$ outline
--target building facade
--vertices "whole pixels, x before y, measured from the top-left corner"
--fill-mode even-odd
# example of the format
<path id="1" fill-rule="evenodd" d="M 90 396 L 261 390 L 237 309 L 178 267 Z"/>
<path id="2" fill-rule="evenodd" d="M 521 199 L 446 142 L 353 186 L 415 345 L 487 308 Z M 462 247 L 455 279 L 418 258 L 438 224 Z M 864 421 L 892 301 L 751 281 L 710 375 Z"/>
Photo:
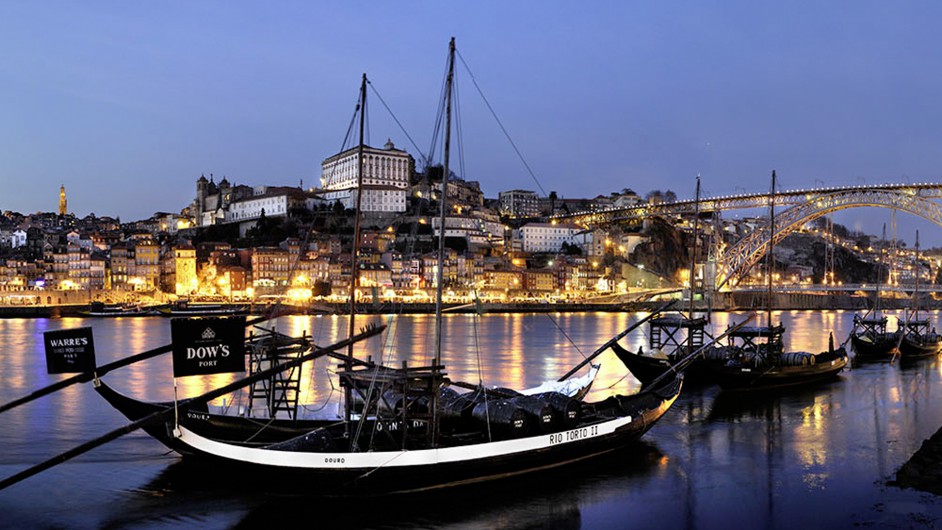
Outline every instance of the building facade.
<path id="1" fill-rule="evenodd" d="M 390 212 L 397 213 L 406 211 L 406 200 L 414 167 L 414 159 L 406 152 L 396 148 L 389 140 L 382 149 L 364 146 L 363 151 L 363 165 L 362 190 L 359 189 L 360 154 L 357 146 L 326 159 L 322 163 L 321 187 L 324 192 L 323 197 L 329 202 L 339 201 L 346 208 L 356 208 L 357 193 L 362 193 L 361 208 L 363 212 Z"/>

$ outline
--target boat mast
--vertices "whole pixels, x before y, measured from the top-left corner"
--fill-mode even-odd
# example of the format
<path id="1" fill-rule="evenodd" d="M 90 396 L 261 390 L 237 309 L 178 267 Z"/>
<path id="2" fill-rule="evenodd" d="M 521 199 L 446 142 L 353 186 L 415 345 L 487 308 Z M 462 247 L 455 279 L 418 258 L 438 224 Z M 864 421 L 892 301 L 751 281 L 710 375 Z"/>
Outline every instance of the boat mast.
<path id="1" fill-rule="evenodd" d="M 691 247 L 691 257 L 689 281 L 690 292 L 689 311 L 689 318 L 693 319 L 694 305 L 694 279 L 698 242 L 698 224 L 700 212 L 699 204 L 700 194 L 700 176 L 698 173 L 696 181 L 695 204 L 693 232 L 693 239 Z"/>
<path id="2" fill-rule="evenodd" d="M 694 315 L 695 272 L 698 241 L 698 232 L 700 188 L 700 176 L 698 173 L 696 181 L 695 202 L 693 233 L 691 248 L 691 258 L 689 276 L 689 310 L 688 317 L 692 322 Z M 692 327 L 687 327 L 687 339 L 689 352 L 694 350 L 694 333 Z"/>
<path id="3" fill-rule="evenodd" d="M 918 324 L 919 318 L 920 303 L 919 282 L 919 263 L 920 259 L 919 250 L 919 230 L 916 231 L 914 265 L 913 269 L 915 274 L 914 299 L 914 308 L 913 315 L 915 320 Z"/>
<path id="4" fill-rule="evenodd" d="M 358 256 L 360 233 L 361 210 L 363 190 L 364 150 L 364 140 L 367 78 L 365 72 L 362 77 L 358 109 L 360 114 L 359 127 L 359 141 L 357 151 L 358 163 L 354 229 L 351 256 L 351 275 L 349 291 L 349 315 L 348 338 L 353 338 L 355 331 L 356 301 L 356 291 L 358 275 Z M 349 422 L 351 415 L 352 390 L 348 385 L 345 389 L 344 410 L 344 416 L 349 428 Z M 349 371 L 353 369 L 352 361 L 354 345 L 352 341 L 348 347 L 348 356 L 344 363 L 344 370 Z"/>
<path id="5" fill-rule="evenodd" d="M 434 360 L 434 365 L 439 365 L 441 361 L 442 327 L 442 306 L 443 276 L 445 245 L 445 229 L 447 186 L 449 174 L 449 154 L 451 130 L 451 118 L 452 90 L 454 70 L 455 40 L 452 36 L 449 47 L 448 71 L 446 81 L 445 94 L 446 114 L 443 165 L 440 202 L 440 232 L 438 254 L 438 263 L 436 277 L 436 303 L 435 310 L 436 332 Z"/>
<path id="6" fill-rule="evenodd" d="M 878 261 L 877 274 L 877 281 L 875 289 L 875 298 L 874 302 L 875 312 L 875 318 L 879 318 L 881 313 L 882 307 L 880 296 L 882 280 L 882 276 L 881 265 L 883 265 L 883 261 L 882 259 Z M 882 249 L 885 250 L 886 238 L 886 223 L 883 224 L 882 239 Z M 889 276 L 888 281 L 889 283 Z"/>
<path id="7" fill-rule="evenodd" d="M 770 225 L 769 250 L 767 260 L 767 318 L 770 335 L 771 338 L 771 328 L 773 327 L 772 318 L 772 279 L 774 252 L 775 212 L 774 208 L 776 181 L 776 173 L 774 169 L 772 172 L 772 183 L 769 203 L 770 205 Z"/>

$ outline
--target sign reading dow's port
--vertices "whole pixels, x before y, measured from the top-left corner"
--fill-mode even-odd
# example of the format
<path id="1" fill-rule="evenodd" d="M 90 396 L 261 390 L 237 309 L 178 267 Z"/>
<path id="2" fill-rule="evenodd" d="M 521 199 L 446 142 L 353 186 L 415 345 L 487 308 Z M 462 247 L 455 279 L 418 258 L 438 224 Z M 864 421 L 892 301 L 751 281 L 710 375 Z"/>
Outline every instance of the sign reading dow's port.
<path id="1" fill-rule="evenodd" d="M 174 377 L 245 371 L 244 349 L 245 317 L 216 318 L 178 318 L 171 321 L 172 352 Z"/>
<path id="2" fill-rule="evenodd" d="M 91 326 L 64 330 L 52 331 L 43 333 L 47 368 L 47 373 L 51 374 L 72 373 L 79 373 L 92 371 L 96 368 L 93 338 Z"/>

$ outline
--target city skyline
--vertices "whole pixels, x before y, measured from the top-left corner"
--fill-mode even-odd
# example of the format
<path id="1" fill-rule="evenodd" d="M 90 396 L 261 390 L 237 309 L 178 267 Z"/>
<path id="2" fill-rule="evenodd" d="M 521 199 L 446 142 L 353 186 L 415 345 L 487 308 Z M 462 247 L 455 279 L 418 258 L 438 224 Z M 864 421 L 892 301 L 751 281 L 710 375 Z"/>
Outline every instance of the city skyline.
<path id="1" fill-rule="evenodd" d="M 696 174 L 701 174 L 704 196 L 768 191 L 770 172 L 776 169 L 782 189 L 940 180 L 933 146 L 940 136 L 938 95 L 942 77 L 934 72 L 942 47 L 932 23 L 942 7 L 921 2 L 890 6 L 874 2 L 767 6 L 738 1 L 721 5 L 597 3 L 589 10 L 574 4 L 531 4 L 319 6 L 290 2 L 274 8 L 246 3 L 169 3 L 146 5 L 49 3 L 0 5 L 0 50 L 10 65 L 1 76 L 4 156 L 0 157 L 1 210 L 56 211 L 59 185 L 67 187 L 70 212 L 121 217 L 125 221 L 147 218 L 157 211 L 177 212 L 192 200 L 200 174 L 250 185 L 318 185 L 321 160 L 339 152 L 355 105 L 360 78 L 365 72 L 376 91 L 369 94 L 370 145 L 382 145 L 388 138 L 420 159 L 430 140 L 449 37 L 457 38 L 464 160 L 454 166 L 465 179 L 479 181 L 488 198 L 512 187 L 584 199 L 630 187 L 641 195 L 656 189 L 675 191 L 679 198 L 692 198 Z M 835 222 L 878 236 L 890 210 L 854 209 L 835 214 Z M 898 237 L 911 242 L 918 228 L 923 247 L 942 246 L 942 229 L 928 222 L 900 213 Z M 408 136 L 385 111 L 388 104 Z M 486 105 L 490 104 L 501 121 L 497 125 Z"/>

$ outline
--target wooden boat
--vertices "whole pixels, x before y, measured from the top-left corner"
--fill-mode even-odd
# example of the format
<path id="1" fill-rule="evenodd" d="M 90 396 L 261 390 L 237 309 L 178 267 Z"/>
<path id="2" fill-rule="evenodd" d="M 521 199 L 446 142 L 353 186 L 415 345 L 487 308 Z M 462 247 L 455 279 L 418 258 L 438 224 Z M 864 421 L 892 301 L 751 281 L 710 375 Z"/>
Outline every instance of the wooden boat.
<path id="1" fill-rule="evenodd" d="M 906 320 L 901 326 L 902 340 L 899 347 L 899 352 L 901 360 L 919 359 L 938 355 L 942 349 L 942 338 L 931 325 L 928 318 L 919 319 L 919 315 L 921 304 L 921 294 L 919 288 L 919 269 L 917 264 L 915 279 L 915 287 L 913 295 L 913 312 L 906 315 Z M 917 230 L 916 235 L 915 249 L 917 260 L 919 255 L 919 234 Z"/>
<path id="2" fill-rule="evenodd" d="M 247 446 L 262 446 L 287 440 L 342 420 L 344 414 L 336 407 L 322 407 L 312 414 L 298 402 L 296 390 L 300 387 L 303 370 L 301 365 L 297 369 L 280 371 L 251 385 L 244 396 L 222 405 L 210 405 L 205 402 L 189 403 L 179 409 L 178 417 L 174 419 L 175 425 L 216 441 Z M 305 336 L 295 338 L 266 329 L 258 336 L 253 335 L 246 342 L 250 377 L 278 365 L 288 363 L 312 351 L 312 342 Z M 484 389 L 496 395 L 510 393 L 527 396 L 553 393 L 568 399 L 581 399 L 590 389 L 599 369 L 595 367 L 581 377 L 561 381 L 547 381 L 538 386 L 517 392 L 497 389 Z M 121 394 L 99 379 L 95 388 L 103 398 L 133 422 L 154 413 L 173 409 L 174 402 L 143 402 Z M 145 427 L 145 431 L 168 445 L 166 426 Z M 345 361 L 345 356 L 336 353 L 330 348 L 323 348 L 318 355 L 312 355 L 311 361 L 330 355 Z"/>
<path id="3" fill-rule="evenodd" d="M 863 317 L 859 315 L 854 315 L 854 331 L 851 335 L 851 344 L 857 359 L 871 361 L 887 361 L 892 359 L 899 353 L 900 337 L 899 332 L 887 332 L 887 316 L 873 317 Z"/>
<path id="4" fill-rule="evenodd" d="M 903 335 L 899 347 L 899 352 L 901 360 L 917 359 L 929 357 L 937 355 L 942 351 L 942 336 L 933 329 L 928 319 L 920 319 L 916 320 L 911 320 L 903 324 Z"/>
<path id="5" fill-rule="evenodd" d="M 670 373 L 632 396 L 612 396 L 597 402 L 587 402 L 579 391 L 574 398 L 554 389 L 531 394 L 451 381 L 440 361 L 442 266 L 438 266 L 436 316 L 436 354 L 429 366 L 387 366 L 357 358 L 334 347 L 323 352 L 342 362 L 336 373 L 345 396 L 339 419 L 320 425 L 307 425 L 303 432 L 282 431 L 261 442 L 255 437 L 235 436 L 233 425 L 245 425 L 244 419 L 224 427 L 200 424 L 195 421 L 208 410 L 187 404 L 148 403 L 123 396 L 99 382 L 99 393 L 135 424 L 145 423 L 146 432 L 187 458 L 200 458 L 218 465 L 246 472 L 245 476 L 286 485 L 296 492 L 307 487 L 328 494 L 366 493 L 381 494 L 452 487 L 555 468 L 619 450 L 639 439 L 666 413 L 682 391 L 683 373 Z M 322 354 L 311 350 L 288 360 L 275 360 L 245 380 L 264 383 L 269 390 L 283 388 L 286 399 L 295 394 L 290 377 L 273 383 L 269 376 L 287 371 Z M 447 101 L 444 175 L 441 189 L 447 189 L 451 96 L 455 51 L 452 38 L 445 95 Z M 439 239 L 439 260 L 444 256 L 444 233 Z M 361 88 L 361 103 L 365 100 L 366 78 Z M 440 201 L 443 218 L 447 210 L 444 199 Z M 306 345 L 294 342 L 292 353 Z"/>
<path id="6" fill-rule="evenodd" d="M 701 350 L 704 344 L 704 337 L 708 335 L 705 330 L 708 320 L 704 317 L 694 317 L 695 269 L 699 215 L 700 179 L 698 175 L 695 196 L 695 207 L 690 270 L 690 308 L 687 316 L 681 313 L 651 319 L 648 323 L 648 348 L 646 352 L 642 346 L 636 353 L 626 349 L 616 342 L 611 345 L 612 350 L 638 381 L 645 385 L 677 365 L 695 351 Z M 698 357 L 692 359 L 685 371 L 687 383 L 708 381 L 710 372 L 705 364 L 724 360 L 726 353 L 724 349 L 712 347 L 704 349 Z"/>
<path id="7" fill-rule="evenodd" d="M 847 364 L 848 357 L 843 347 L 835 349 L 832 344 L 828 350 L 817 354 L 806 352 L 785 352 L 783 345 L 784 327 L 781 323 L 775 326 L 744 327 L 730 334 L 726 362 L 709 364 L 713 379 L 724 389 L 747 390 L 767 389 L 813 383 L 833 378 L 839 374 Z"/>
<path id="8" fill-rule="evenodd" d="M 230 316 L 247 315 L 249 312 L 249 307 L 245 305 L 211 304 L 199 303 L 191 303 L 186 300 L 179 300 L 173 304 L 160 308 L 159 311 L 163 316 L 178 317 L 209 316 Z"/>
<path id="9" fill-rule="evenodd" d="M 87 317 L 127 317 L 152 316 L 160 314 L 151 308 L 146 308 L 136 304 L 106 304 L 102 302 L 92 302 L 89 306 L 88 310 L 79 311 L 79 315 Z"/>
<path id="10" fill-rule="evenodd" d="M 729 334 L 729 343 L 727 347 L 727 359 L 721 363 L 712 363 L 708 365 L 717 383 L 724 389 L 753 390 L 808 384 L 832 378 L 841 372 L 848 362 L 848 357 L 843 347 L 834 348 L 832 335 L 827 351 L 815 354 L 807 352 L 785 352 L 783 341 L 785 329 L 781 322 L 776 326 L 772 325 L 772 268 L 775 226 L 774 203 L 776 176 L 773 170 L 770 200 L 770 243 L 768 267 L 767 325 L 739 329 Z"/>
<path id="11" fill-rule="evenodd" d="M 555 418 L 552 429 L 536 431 L 526 412 L 512 404 L 512 399 L 493 397 L 488 400 L 459 399 L 448 393 L 441 367 L 395 368 L 376 366 L 338 374 L 347 386 L 380 380 L 380 387 L 367 394 L 359 415 L 350 421 L 334 422 L 280 442 L 259 445 L 221 439 L 170 420 L 145 428 L 152 436 L 186 457 L 201 457 L 215 463 L 295 486 L 331 494 L 408 492 L 456 486 L 549 469 L 619 450 L 639 439 L 666 413 L 680 393 L 683 375 L 675 375 L 658 386 L 632 396 L 614 396 L 595 403 L 565 399 L 550 395 L 534 398 L 552 409 Z M 113 393 L 102 394 L 131 420 L 139 420 L 164 405 L 148 405 Z M 435 401 L 440 405 L 431 410 L 428 404 Z"/>
<path id="12" fill-rule="evenodd" d="M 862 316 L 854 315 L 854 325 L 850 337 L 851 344 L 855 354 L 855 360 L 870 361 L 892 361 L 899 353 L 899 348 L 901 337 L 899 331 L 891 333 L 887 331 L 888 318 L 881 311 L 881 297 L 880 292 L 881 280 L 879 268 L 877 274 L 877 280 L 872 311 Z M 886 241 L 886 232 L 884 224 L 883 240 Z"/>
<path id="13" fill-rule="evenodd" d="M 611 347 L 613 351 L 636 379 L 643 383 L 648 383 L 677 364 L 691 353 L 702 348 L 704 344 L 706 318 L 700 317 L 691 319 L 680 315 L 670 315 L 649 320 L 648 349 L 640 348 L 637 353 L 626 349 L 616 342 Z M 710 347 L 704 349 L 700 356 L 689 365 L 685 372 L 688 383 L 693 382 L 705 382 L 711 379 L 711 372 L 706 364 L 724 362 L 727 355 L 726 349 L 718 347 Z"/>

